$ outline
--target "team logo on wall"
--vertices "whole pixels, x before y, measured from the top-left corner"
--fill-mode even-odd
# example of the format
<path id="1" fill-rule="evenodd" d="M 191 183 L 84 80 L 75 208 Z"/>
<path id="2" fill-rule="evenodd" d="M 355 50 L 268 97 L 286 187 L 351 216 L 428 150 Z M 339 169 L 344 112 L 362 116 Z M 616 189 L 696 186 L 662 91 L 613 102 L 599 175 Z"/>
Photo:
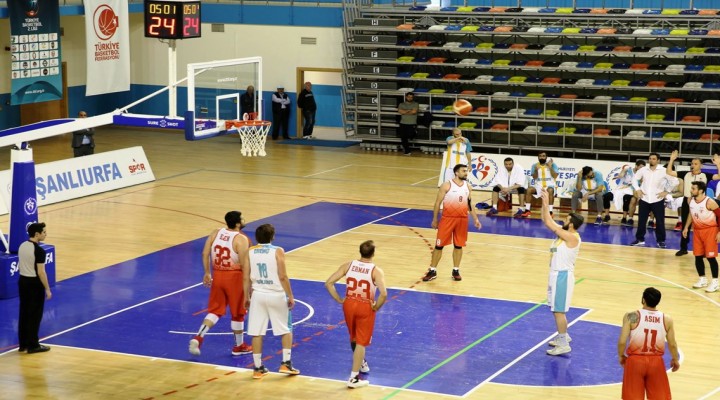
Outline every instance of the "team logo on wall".
<path id="1" fill-rule="evenodd" d="M 36 200 L 31 197 L 27 199 L 26 200 L 24 204 L 24 209 L 27 215 L 32 215 L 35 213 L 37 204 Z"/>
<path id="2" fill-rule="evenodd" d="M 39 12 L 39 0 L 29 0 L 25 3 L 26 9 L 26 15 L 29 17 L 35 17 Z"/>
<path id="3" fill-rule="evenodd" d="M 488 158 L 483 155 L 477 157 L 472 159 L 471 164 L 471 174 L 468 180 L 473 188 L 481 189 L 489 186 L 498 172 L 497 164 L 493 160 Z"/>
<path id="4" fill-rule="evenodd" d="M 101 40 L 109 40 L 115 33 L 119 26 L 119 20 L 117 15 L 111 7 L 105 4 L 98 6 L 93 15 L 93 23 L 96 36 Z"/>

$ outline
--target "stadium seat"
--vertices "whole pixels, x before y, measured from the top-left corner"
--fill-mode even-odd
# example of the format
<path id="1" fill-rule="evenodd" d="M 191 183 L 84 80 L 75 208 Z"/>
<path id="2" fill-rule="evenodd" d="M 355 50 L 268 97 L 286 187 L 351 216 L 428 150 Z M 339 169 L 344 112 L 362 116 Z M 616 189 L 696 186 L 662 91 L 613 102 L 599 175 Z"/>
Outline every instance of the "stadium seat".
<path id="1" fill-rule="evenodd" d="M 607 14 L 609 10 L 604 8 L 594 8 L 589 12 L 592 14 Z"/>
<path id="2" fill-rule="evenodd" d="M 509 46 L 511 47 L 508 48 L 515 50 L 522 50 L 527 48 L 528 46 L 528 44 L 522 43 L 515 43 Z"/>
<path id="3" fill-rule="evenodd" d="M 476 128 L 477 124 L 476 122 L 462 122 L 458 127 L 462 129 L 472 129 Z"/>
<path id="4" fill-rule="evenodd" d="M 492 78 L 492 81 L 497 82 L 504 82 L 508 81 L 510 77 L 505 75 L 497 75 Z"/>
<path id="5" fill-rule="evenodd" d="M 509 129 L 509 125 L 504 123 L 496 123 L 490 127 L 490 130 L 495 131 L 508 131 Z"/>
<path id="6" fill-rule="evenodd" d="M 541 114 L 541 116 L 546 117 L 555 117 L 559 115 L 560 111 L 559 110 L 555 110 L 547 109 Z"/>
<path id="7" fill-rule="evenodd" d="M 649 114 L 646 116 L 646 120 L 649 121 L 664 121 L 666 117 L 664 114 Z"/>
<path id="8" fill-rule="evenodd" d="M 585 34 L 594 34 L 598 33 L 598 30 L 600 29 L 596 28 L 589 27 L 587 28 L 581 28 L 580 33 Z"/>
<path id="9" fill-rule="evenodd" d="M 629 113 L 627 119 L 632 120 L 640 121 L 645 120 L 645 115 L 641 113 Z"/>
<path id="10" fill-rule="evenodd" d="M 720 140 L 720 134 L 716 134 L 706 133 L 700 136 L 698 140 L 707 141 L 716 141 Z"/>
<path id="11" fill-rule="evenodd" d="M 702 122 L 702 118 L 701 116 L 691 115 L 687 115 L 689 116 L 684 116 L 681 121 L 681 122 L 686 123 L 700 123 Z"/>
<path id="12" fill-rule="evenodd" d="M 639 130 L 631 130 L 633 131 L 629 131 L 626 136 L 628 138 L 642 138 L 646 137 L 647 133 L 645 131 Z"/>
<path id="13" fill-rule="evenodd" d="M 442 94 L 446 92 L 446 90 L 444 89 L 438 88 L 434 88 L 429 91 L 429 93 L 434 94 Z M 452 107 L 451 105 L 450 107 Z M 452 111 L 452 108 L 451 109 Z"/>
<path id="14" fill-rule="evenodd" d="M 628 69 L 630 68 L 630 64 L 626 63 L 614 63 L 612 67 L 612 69 Z"/>
<path id="15" fill-rule="evenodd" d="M 685 101 L 683 98 L 668 98 L 664 101 L 671 103 L 681 103 Z"/>
<path id="16" fill-rule="evenodd" d="M 508 116 L 522 116 L 526 111 L 526 109 L 520 108 L 513 108 L 515 109 L 510 109 L 507 113 Z"/>
<path id="17" fill-rule="evenodd" d="M 472 12 L 488 12 L 490 9 L 490 7 L 482 6 L 481 7 L 477 7 L 473 8 Z"/>
<path id="18" fill-rule="evenodd" d="M 619 79 L 617 80 L 612 81 L 611 86 L 628 86 L 630 82 L 631 81 Z"/>
<path id="19" fill-rule="evenodd" d="M 627 120 L 629 115 L 626 113 L 614 113 L 610 115 L 610 121 L 623 121 Z"/>
<path id="20" fill-rule="evenodd" d="M 444 63 L 446 60 L 446 58 L 442 57 L 435 57 L 431 58 L 426 62 L 431 63 Z"/>
<path id="21" fill-rule="evenodd" d="M 429 75 L 429 73 L 421 72 L 416 72 L 418 73 L 414 73 L 411 77 L 414 79 L 426 79 Z"/>
<path id="22" fill-rule="evenodd" d="M 480 27 L 476 25 L 467 25 L 463 27 L 462 26 L 461 31 L 468 31 L 473 32 L 478 31 Z"/>
<path id="23" fill-rule="evenodd" d="M 687 29 L 673 29 L 670 31 L 670 35 L 680 36 L 684 36 L 689 34 L 689 30 Z"/>
<path id="24" fill-rule="evenodd" d="M 583 79 L 578 79 L 578 82 L 577 80 L 576 85 L 584 86 L 588 86 L 593 84 L 594 83 L 594 79 L 591 79 L 585 78 Z"/>
<path id="25" fill-rule="evenodd" d="M 571 44 L 567 44 L 569 45 L 562 45 L 559 50 L 562 51 L 577 51 L 577 50 L 579 47 L 579 45 Z"/>
<path id="26" fill-rule="evenodd" d="M 630 65 L 630 69 L 635 70 L 647 70 L 649 66 L 649 64 L 643 63 L 635 63 Z"/>
<path id="27" fill-rule="evenodd" d="M 527 77 L 523 76 L 514 76 L 509 79 L 508 78 L 508 82 L 515 83 L 521 83 L 526 81 L 527 79 Z"/>
<path id="28" fill-rule="evenodd" d="M 527 62 L 525 66 L 528 67 L 539 67 L 543 66 L 544 62 L 545 61 L 539 60 L 531 60 Z"/>
<path id="29" fill-rule="evenodd" d="M 562 33 L 565 34 L 576 34 L 580 33 L 580 28 L 574 27 L 565 27 L 567 28 L 563 28 Z"/>
<path id="30" fill-rule="evenodd" d="M 560 134 L 574 134 L 577 128 L 573 127 L 569 127 L 568 126 L 558 129 L 557 133 Z"/>
<path id="31" fill-rule="evenodd" d="M 600 28 L 599 30 L 598 28 L 597 34 L 602 35 L 610 35 L 615 34 L 616 30 L 615 28 Z"/>
<path id="32" fill-rule="evenodd" d="M 510 62 L 509 66 L 525 66 L 526 62 L 527 61 L 521 60 L 514 60 Z"/>
<path id="33" fill-rule="evenodd" d="M 560 82 L 561 78 L 555 77 L 547 77 L 542 80 L 543 85 L 544 84 L 556 84 Z"/>
<path id="34" fill-rule="evenodd" d="M 596 63 L 594 66 L 595 69 L 610 69 L 613 67 L 613 63 L 605 62 L 599 62 L 601 63 Z"/>
<path id="35" fill-rule="evenodd" d="M 486 82 L 492 81 L 493 77 L 493 75 L 479 75 L 473 80 L 477 81 Z"/>
<path id="36" fill-rule="evenodd" d="M 663 139 L 668 140 L 679 140 L 681 137 L 681 133 L 679 132 L 666 132 L 662 137 Z"/>
<path id="37" fill-rule="evenodd" d="M 647 86 L 647 82 L 643 80 L 634 80 L 630 82 L 628 86 L 633 87 L 643 87 Z"/>
<path id="38" fill-rule="evenodd" d="M 497 66 L 508 66 L 511 60 L 503 59 L 497 59 L 496 61 L 495 59 L 492 65 Z"/>
<path id="39" fill-rule="evenodd" d="M 541 83 L 543 79 L 542 77 L 528 77 L 525 82 L 526 83 Z"/>
<path id="40" fill-rule="evenodd" d="M 570 61 L 572 62 L 562 62 L 559 67 L 561 68 L 568 69 L 574 69 L 577 67 L 578 63 L 579 62 L 574 62 Z"/>
<path id="41" fill-rule="evenodd" d="M 494 32 L 512 32 L 513 30 L 513 26 L 499 26 L 494 29 Z"/>
<path id="42" fill-rule="evenodd" d="M 460 94 L 465 95 L 476 95 L 479 93 L 475 90 L 462 90 L 460 93 Z"/>
<path id="43" fill-rule="evenodd" d="M 648 100 L 648 98 L 647 97 L 639 96 L 634 96 L 629 99 L 629 101 L 638 102 L 647 102 Z"/>
<path id="44" fill-rule="evenodd" d="M 611 96 L 603 95 L 596 95 L 593 100 L 600 101 L 608 101 L 612 100 L 612 98 Z"/>
<path id="45" fill-rule="evenodd" d="M 595 113 L 591 111 L 580 111 L 575 114 L 576 119 L 577 118 L 593 118 L 593 117 Z"/>
<path id="46" fill-rule="evenodd" d="M 542 133 L 557 133 L 559 129 L 558 127 L 554 126 L 543 126 L 540 131 Z"/>
<path id="47" fill-rule="evenodd" d="M 503 91 L 493 92 L 492 95 L 494 97 L 510 97 L 510 92 Z M 499 112 L 500 109 L 494 110 L 498 112 Z"/>
<path id="48" fill-rule="evenodd" d="M 433 31 L 442 31 L 447 29 L 449 27 L 446 25 L 439 24 L 437 25 L 433 25 L 428 28 L 428 30 Z"/>
<path id="49" fill-rule="evenodd" d="M 459 80 L 461 76 L 460 74 L 446 74 L 443 78 L 443 79 L 450 80 Z"/>
<path id="50" fill-rule="evenodd" d="M 633 32 L 634 35 L 650 35 L 652 31 L 651 29 L 643 28 L 638 28 L 640 29 L 635 29 Z"/>
<path id="51" fill-rule="evenodd" d="M 397 62 L 413 62 L 414 58 L 413 56 L 401 56 L 396 59 Z"/>
<path id="52" fill-rule="evenodd" d="M 544 94 L 540 93 L 532 92 L 534 93 L 528 93 L 526 97 L 529 98 L 542 98 Z"/>

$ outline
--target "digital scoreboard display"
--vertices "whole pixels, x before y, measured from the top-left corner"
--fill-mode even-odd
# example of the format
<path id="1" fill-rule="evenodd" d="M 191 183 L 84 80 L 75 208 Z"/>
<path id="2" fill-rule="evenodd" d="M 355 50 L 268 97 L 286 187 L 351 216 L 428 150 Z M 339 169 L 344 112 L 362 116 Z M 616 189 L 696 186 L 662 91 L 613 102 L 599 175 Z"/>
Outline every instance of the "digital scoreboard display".
<path id="1" fill-rule="evenodd" d="M 164 39 L 177 39 L 196 38 L 201 37 L 201 1 L 185 1 L 175 0 L 157 1 L 147 0 L 144 3 L 144 33 L 145 37 Z"/>

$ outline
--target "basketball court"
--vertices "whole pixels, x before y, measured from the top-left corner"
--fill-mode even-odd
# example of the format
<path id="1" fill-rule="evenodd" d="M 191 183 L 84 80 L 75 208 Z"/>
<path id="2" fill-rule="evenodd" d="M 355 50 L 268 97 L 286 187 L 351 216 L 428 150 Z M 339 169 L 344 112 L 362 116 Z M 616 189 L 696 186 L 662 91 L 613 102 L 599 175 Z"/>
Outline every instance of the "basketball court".
<path id="1" fill-rule="evenodd" d="M 425 284 L 419 280 L 427 267 L 435 232 L 429 227 L 441 157 L 425 156 L 402 157 L 391 153 L 365 153 L 356 146 L 348 148 L 267 145 L 267 157 L 241 157 L 238 135 L 188 143 L 175 133 L 104 128 L 95 135 L 98 152 L 142 144 L 157 178 L 155 182 L 43 207 L 39 218 L 48 224 L 48 242 L 57 246 L 58 283 L 46 307 L 41 333 L 52 352 L 27 356 L 16 351 L 17 299 L 0 301 L 3 324 L 0 334 L 0 398 L 186 398 L 230 396 L 284 398 L 329 398 L 428 399 L 441 398 L 594 399 L 619 398 L 622 370 L 616 360 L 616 342 L 623 313 L 638 307 L 643 288 L 653 285 L 663 292 L 660 309 L 674 316 L 682 359 L 680 371 L 669 375 L 675 399 L 720 399 L 713 366 L 720 353 L 712 344 L 720 333 L 718 295 L 688 289 L 696 278 L 692 257 L 674 257 L 680 233 L 668 231 L 668 249 L 626 247 L 634 232 L 615 223 L 610 226 L 585 225 L 580 231 L 584 241 L 576 269 L 576 289 L 569 317 L 573 352 L 560 358 L 544 355 L 554 331 L 553 319 L 545 303 L 549 236 L 538 220 L 481 217 L 483 229 L 471 232 L 462 263 L 463 282 L 450 280 L 451 254 L 446 249 L 436 280 Z M 250 237 L 258 224 L 273 223 L 278 233 L 275 243 L 287 249 L 288 269 L 298 304 L 293 312 L 294 336 L 293 362 L 303 373 L 295 378 L 272 374 L 259 381 L 251 379 L 252 356 L 230 356 L 229 320 L 225 316 L 207 337 L 199 357 L 187 353 L 187 344 L 204 317 L 208 290 L 202 287 L 200 253 L 206 235 L 220 225 L 226 210 L 242 210 Z M 378 315 L 376 332 L 368 352 L 370 387 L 349 391 L 344 384 L 350 369 L 351 355 L 341 309 L 324 290 L 323 281 L 342 263 L 356 257 L 359 243 L 371 238 L 377 245 L 376 263 L 385 269 L 390 292 L 388 302 Z M 68 157 L 68 138 L 54 137 L 33 143 L 37 163 Z M 279 367 L 279 339 L 268 338 L 264 355 L 271 372 Z M 475 203 L 489 198 L 487 193 L 473 193 Z"/>

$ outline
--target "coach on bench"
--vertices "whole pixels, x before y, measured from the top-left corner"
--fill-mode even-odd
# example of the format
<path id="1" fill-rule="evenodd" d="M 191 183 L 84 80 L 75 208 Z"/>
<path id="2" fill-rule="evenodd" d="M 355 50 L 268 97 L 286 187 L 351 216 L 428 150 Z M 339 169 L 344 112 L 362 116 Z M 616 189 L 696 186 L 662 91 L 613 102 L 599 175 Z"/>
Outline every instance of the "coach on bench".
<path id="1" fill-rule="evenodd" d="M 491 184 L 493 185 L 492 202 L 492 207 L 487 213 L 488 216 L 496 215 L 500 211 L 510 210 L 512 202 L 511 199 L 513 190 L 517 191 L 520 199 L 520 203 L 523 201 L 527 186 L 527 178 L 523 167 L 515 164 L 513 159 L 509 157 L 504 159 L 504 168 L 499 168 L 497 173 Z M 508 209 L 499 210 L 499 200 L 502 196 L 503 201 L 509 203 Z"/>

